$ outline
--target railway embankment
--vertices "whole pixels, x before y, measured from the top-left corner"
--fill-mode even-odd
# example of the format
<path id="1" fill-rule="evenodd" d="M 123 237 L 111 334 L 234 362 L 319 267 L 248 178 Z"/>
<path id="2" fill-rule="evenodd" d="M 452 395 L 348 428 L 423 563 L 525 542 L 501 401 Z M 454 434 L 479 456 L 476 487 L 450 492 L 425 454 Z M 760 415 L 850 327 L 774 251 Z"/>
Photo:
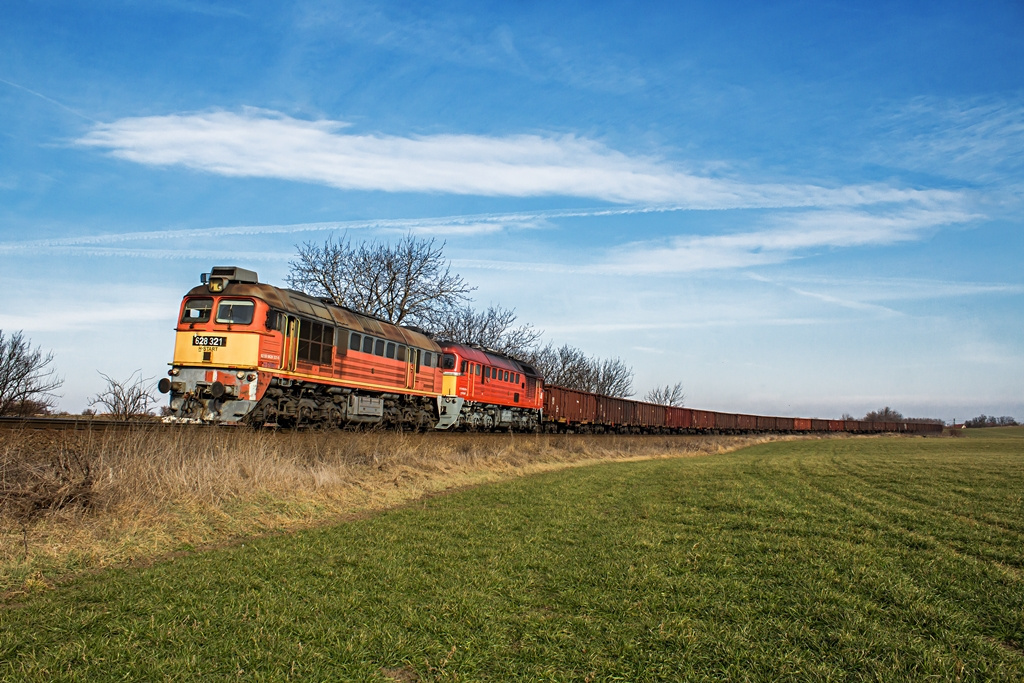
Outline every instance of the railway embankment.
<path id="1" fill-rule="evenodd" d="M 3 429 L 0 436 L 0 591 L 9 595 L 49 586 L 72 574 L 109 566 L 148 562 L 162 555 L 229 543 L 250 537 L 317 526 L 403 504 L 453 489 L 602 461 L 695 456 L 726 453 L 753 444 L 795 437 L 773 436 L 617 436 L 363 432 L 295 432 L 271 433 L 183 426 L 171 430 L 152 425 L 121 429 Z"/>

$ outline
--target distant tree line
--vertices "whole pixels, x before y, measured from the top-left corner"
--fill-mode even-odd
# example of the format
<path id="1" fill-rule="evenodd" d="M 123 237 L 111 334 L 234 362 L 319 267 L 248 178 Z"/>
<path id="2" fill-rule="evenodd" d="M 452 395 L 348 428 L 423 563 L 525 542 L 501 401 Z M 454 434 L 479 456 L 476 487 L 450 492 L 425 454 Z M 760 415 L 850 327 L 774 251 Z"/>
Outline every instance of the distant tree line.
<path id="1" fill-rule="evenodd" d="M 863 421 L 880 422 L 896 422 L 913 423 L 936 424 L 946 424 L 942 419 L 934 418 L 922 418 L 906 417 L 902 413 L 887 406 L 878 410 L 868 412 L 862 419 Z M 845 413 L 843 419 L 854 419 Z"/>
<path id="2" fill-rule="evenodd" d="M 965 427 L 970 428 L 996 427 L 1001 426 L 1016 426 L 1020 424 L 1013 417 L 1007 416 L 998 417 L 982 414 L 969 420 L 964 423 Z"/>

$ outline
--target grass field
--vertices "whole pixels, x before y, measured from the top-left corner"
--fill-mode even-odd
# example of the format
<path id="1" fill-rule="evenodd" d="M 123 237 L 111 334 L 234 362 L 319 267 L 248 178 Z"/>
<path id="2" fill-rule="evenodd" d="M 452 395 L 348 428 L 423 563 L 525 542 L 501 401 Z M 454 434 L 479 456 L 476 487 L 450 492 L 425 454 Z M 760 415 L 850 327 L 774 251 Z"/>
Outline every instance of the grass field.
<path id="1" fill-rule="evenodd" d="M 538 475 L 431 498 L 360 520 L 168 559 L 147 568 L 105 570 L 0 608 L 0 677 L 9 680 L 392 680 L 1022 680 L 1024 674 L 1024 430 L 989 430 L 958 438 L 876 438 L 769 443 L 722 456 L 606 464 Z"/>
<path id="2" fill-rule="evenodd" d="M 129 431 L 33 432 L 0 431 L 0 598 L 47 586 L 68 576 L 109 566 L 146 562 L 168 553 L 220 545 L 259 535 L 319 526 L 391 507 L 437 492 L 591 463 L 630 459 L 718 454 L 781 437 L 770 435 L 722 436 L 669 436 L 401 433 L 386 431 L 347 432 L 295 431 L 279 433 L 232 429 L 183 428 L 168 430 L 143 427 Z"/>

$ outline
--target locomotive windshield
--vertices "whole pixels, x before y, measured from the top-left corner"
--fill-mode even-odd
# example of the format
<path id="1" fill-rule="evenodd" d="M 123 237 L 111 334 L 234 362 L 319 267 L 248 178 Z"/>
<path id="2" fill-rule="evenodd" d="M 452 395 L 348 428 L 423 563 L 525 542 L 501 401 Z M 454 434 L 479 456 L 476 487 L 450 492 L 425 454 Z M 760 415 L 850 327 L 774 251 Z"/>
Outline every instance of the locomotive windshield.
<path id="1" fill-rule="evenodd" d="M 442 357 L 442 369 L 449 370 L 453 370 L 456 366 L 456 359 L 454 355 L 449 353 L 445 353 Z"/>
<path id="2" fill-rule="evenodd" d="M 253 319 L 255 306 L 254 302 L 246 300 L 222 300 L 218 307 L 216 318 L 217 323 L 235 324 L 246 325 L 251 324 Z"/>
<path id="3" fill-rule="evenodd" d="M 181 320 L 182 323 L 198 323 L 207 322 L 210 318 L 213 302 L 213 298 L 192 298 L 186 302 Z"/>

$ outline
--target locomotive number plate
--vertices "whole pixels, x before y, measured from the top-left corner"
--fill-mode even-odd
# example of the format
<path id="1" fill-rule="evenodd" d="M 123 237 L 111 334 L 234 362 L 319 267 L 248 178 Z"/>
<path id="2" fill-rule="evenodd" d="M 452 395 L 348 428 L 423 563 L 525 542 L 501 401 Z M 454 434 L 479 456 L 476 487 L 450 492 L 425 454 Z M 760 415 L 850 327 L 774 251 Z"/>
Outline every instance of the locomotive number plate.
<path id="1" fill-rule="evenodd" d="M 212 336 L 194 335 L 192 342 L 193 346 L 208 347 L 222 347 L 226 346 L 226 337 L 218 336 Z"/>

